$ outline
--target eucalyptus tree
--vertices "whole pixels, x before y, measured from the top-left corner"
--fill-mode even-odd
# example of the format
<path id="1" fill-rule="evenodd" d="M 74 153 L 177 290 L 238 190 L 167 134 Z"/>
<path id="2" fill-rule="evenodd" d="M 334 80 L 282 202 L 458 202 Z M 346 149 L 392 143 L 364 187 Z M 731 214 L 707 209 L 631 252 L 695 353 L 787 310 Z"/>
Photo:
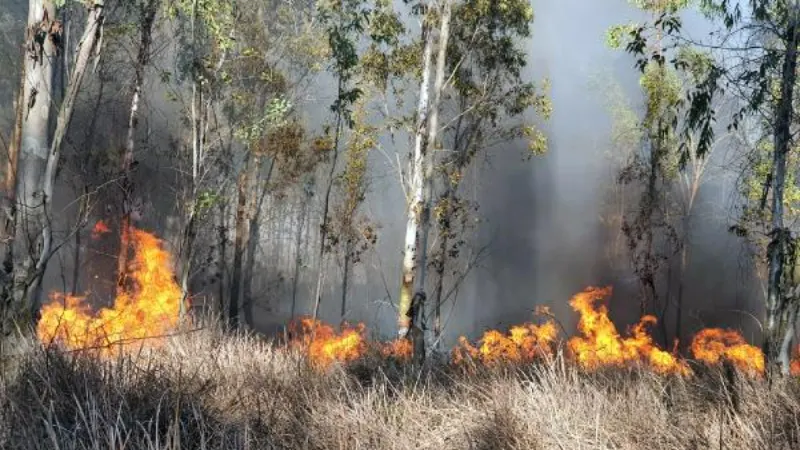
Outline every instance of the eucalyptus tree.
<path id="1" fill-rule="evenodd" d="M 28 22 L 25 34 L 24 70 L 20 105 L 23 109 L 18 116 L 16 145 L 11 158 L 14 173 L 7 176 L 13 177 L 15 189 L 11 197 L 15 199 L 10 211 L 8 230 L 15 230 L 12 237 L 8 235 L 4 260 L 5 281 L 3 294 L 7 309 L 33 320 L 37 318 L 42 288 L 42 279 L 48 263 L 57 249 L 53 242 L 52 222 L 53 218 L 52 201 L 62 147 L 72 119 L 76 99 L 92 57 L 99 53 L 104 19 L 104 2 L 100 0 L 84 2 L 87 9 L 86 23 L 64 95 L 57 110 L 55 127 L 51 134 L 49 120 L 53 103 L 54 60 L 62 50 L 62 24 L 56 19 L 55 8 L 64 3 L 42 0 L 30 0 Z"/>
<path id="2" fill-rule="evenodd" d="M 761 142 L 771 159 L 763 181 L 760 210 L 766 209 L 768 203 L 765 252 L 767 269 L 763 347 L 771 368 L 778 368 L 785 373 L 789 371 L 789 357 L 798 310 L 798 300 L 795 292 L 794 270 L 785 270 L 792 260 L 795 239 L 786 221 L 786 210 L 794 202 L 786 196 L 790 154 L 793 147 L 793 129 L 797 126 L 793 108 L 795 99 L 797 58 L 798 45 L 800 41 L 800 2 L 793 0 L 752 0 L 744 3 L 727 0 L 704 0 L 699 3 L 707 15 L 721 24 L 720 30 L 712 36 L 712 42 L 699 44 L 712 49 L 717 58 L 687 96 L 684 133 L 696 136 L 697 151 L 701 156 L 710 149 L 715 139 L 716 108 L 714 102 L 724 93 L 731 93 L 739 99 L 740 108 L 734 115 L 730 128 L 734 129 L 746 121 L 758 119 L 760 127 L 769 138 L 767 142 Z M 627 46 L 628 51 L 639 56 L 641 64 L 645 64 L 655 56 L 646 51 L 643 34 L 644 26 L 629 30 L 631 39 Z M 653 23 L 669 24 L 664 34 L 683 37 L 680 18 L 668 10 Z M 686 67 L 687 62 L 675 59 L 675 67 Z M 740 234 L 758 232 L 737 227 Z"/>

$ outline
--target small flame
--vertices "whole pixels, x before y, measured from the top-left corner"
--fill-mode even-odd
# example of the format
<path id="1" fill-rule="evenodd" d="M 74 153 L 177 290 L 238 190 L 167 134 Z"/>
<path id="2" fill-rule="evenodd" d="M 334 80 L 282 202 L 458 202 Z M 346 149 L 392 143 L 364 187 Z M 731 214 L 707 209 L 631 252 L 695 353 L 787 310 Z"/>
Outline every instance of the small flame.
<path id="1" fill-rule="evenodd" d="M 111 231 L 107 224 L 103 220 L 99 220 L 93 227 L 91 235 L 92 239 L 98 239 L 102 235 L 110 232 Z"/>
<path id="2" fill-rule="evenodd" d="M 480 340 L 480 347 L 475 347 L 463 336 L 459 338 L 459 345 L 452 351 L 452 360 L 454 364 L 460 365 L 469 360 L 479 362 L 489 366 L 505 363 L 515 363 L 533 360 L 538 357 L 552 356 L 553 348 L 557 335 L 557 329 L 554 321 L 548 321 L 541 325 L 537 325 L 529 323 L 512 327 L 506 335 L 496 330 L 489 330 L 485 332 Z"/>
<path id="3" fill-rule="evenodd" d="M 691 346 L 691 350 L 694 358 L 710 365 L 715 365 L 727 360 L 740 370 L 751 375 L 763 375 L 765 368 L 765 358 L 762 350 L 757 347 L 748 344 L 739 332 L 732 330 L 725 330 L 718 328 L 710 328 L 699 331 L 694 337 Z"/>
<path id="4" fill-rule="evenodd" d="M 338 333 L 330 326 L 318 320 L 316 321 L 308 316 L 290 323 L 289 327 L 292 338 L 291 344 L 305 352 L 314 366 L 324 369 L 336 362 L 351 362 L 361 357 L 366 352 L 365 325 L 361 323 L 353 327 L 346 324 L 342 326 L 342 330 Z"/>
<path id="5" fill-rule="evenodd" d="M 409 339 L 399 338 L 392 341 L 385 343 L 379 345 L 380 352 L 383 357 L 396 359 L 403 362 L 407 362 L 410 361 L 413 355 L 413 348 L 412 343 Z"/>
<path id="6" fill-rule="evenodd" d="M 795 354 L 790 364 L 790 374 L 793 376 L 800 377 L 800 345 L 798 345 L 795 350 Z"/>
<path id="7" fill-rule="evenodd" d="M 573 309 L 581 315 L 578 328 L 582 335 L 571 338 L 568 342 L 568 347 L 579 366 L 587 370 L 595 370 L 603 367 L 614 366 L 618 367 L 638 362 L 647 363 L 656 373 L 687 375 L 691 373 L 688 365 L 669 352 L 657 348 L 645 327 L 656 324 L 656 318 L 652 316 L 645 316 L 632 328 L 631 337 L 622 338 L 608 315 L 608 308 L 604 305 L 595 305 L 596 302 L 610 296 L 612 292 L 612 287 L 599 288 L 590 287 L 575 295 L 569 302 Z"/>
<path id="8" fill-rule="evenodd" d="M 81 349 L 98 349 L 105 354 L 113 354 L 124 344 L 129 345 L 130 341 L 147 342 L 153 344 L 159 344 L 165 335 L 177 326 L 182 294 L 180 287 L 176 284 L 171 265 L 169 253 L 161 248 L 161 242 L 152 234 L 131 228 L 131 244 L 134 250 L 134 257 L 130 267 L 132 286 L 129 290 L 120 292 L 116 297 L 112 308 L 103 308 L 94 315 L 84 296 L 71 296 L 56 292 L 51 294 L 51 302 L 43 307 L 37 329 L 37 335 L 44 343 L 57 342 L 72 350 Z"/>

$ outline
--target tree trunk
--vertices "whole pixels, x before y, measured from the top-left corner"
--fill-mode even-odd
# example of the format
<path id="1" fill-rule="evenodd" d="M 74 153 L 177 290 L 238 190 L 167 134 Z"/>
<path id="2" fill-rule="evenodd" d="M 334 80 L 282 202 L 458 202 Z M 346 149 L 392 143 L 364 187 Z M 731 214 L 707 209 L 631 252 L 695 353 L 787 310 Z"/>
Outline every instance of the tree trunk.
<path id="1" fill-rule="evenodd" d="M 149 0 L 139 4 L 140 40 L 135 66 L 133 87 L 127 132 L 126 142 L 121 171 L 122 201 L 122 217 L 120 223 L 120 249 L 118 259 L 118 282 L 117 287 L 118 291 L 125 290 L 126 276 L 128 271 L 129 251 L 129 229 L 132 217 L 131 213 L 134 206 L 134 189 L 131 178 L 131 169 L 134 157 L 135 145 L 135 134 L 137 130 L 142 90 L 146 68 L 149 62 L 152 32 L 153 25 L 158 9 L 158 0 Z"/>
<path id="2" fill-rule="evenodd" d="M 259 194 L 251 215 L 249 225 L 249 233 L 246 258 L 247 262 L 244 268 L 243 283 L 242 291 L 243 297 L 243 306 L 245 322 L 250 329 L 254 329 L 254 314 L 255 300 L 252 285 L 254 277 L 255 265 L 257 261 L 257 252 L 260 235 L 261 215 L 263 203 L 269 191 L 269 185 L 275 165 L 275 160 L 271 159 L 268 171 L 263 181 L 263 186 Z M 260 167 L 256 167 L 254 175 L 258 175 Z"/>
<path id="3" fill-rule="evenodd" d="M 227 206 L 226 202 L 219 202 L 219 216 L 218 237 L 219 241 L 218 246 L 219 250 L 217 266 L 218 268 L 218 279 L 219 287 L 218 312 L 220 317 L 224 317 L 226 310 L 225 298 L 227 290 L 226 289 L 227 253 Z"/>
<path id="4" fill-rule="evenodd" d="M 323 209 L 322 222 L 320 228 L 320 244 L 317 263 L 317 285 L 314 299 L 313 318 L 315 321 L 318 316 L 324 282 L 326 244 L 330 226 L 329 221 L 330 200 L 339 153 L 339 144 L 343 123 L 342 116 L 343 112 L 339 109 L 337 116 L 333 150 L 333 156 L 329 171 L 325 195 L 323 199 Z M 337 93 L 337 98 L 340 100 L 344 92 L 344 81 L 339 77 Z"/>
<path id="5" fill-rule="evenodd" d="M 795 308 L 787 302 L 782 289 L 782 281 L 787 247 L 791 238 L 784 224 L 784 195 L 787 170 L 787 156 L 790 149 L 791 127 L 793 116 L 793 97 L 796 80 L 798 41 L 798 22 L 800 21 L 798 8 L 796 4 L 790 13 L 786 33 L 786 51 L 782 65 L 781 94 L 775 112 L 774 146 L 773 163 L 773 193 L 771 209 L 772 220 L 771 241 L 767 249 L 768 269 L 768 292 L 766 302 L 766 326 L 763 346 L 768 363 L 772 369 L 779 369 L 786 375 L 789 370 L 789 354 L 783 343 L 785 335 L 794 324 L 792 320 L 795 315 L 789 311 Z"/>
<path id="6" fill-rule="evenodd" d="M 44 173 L 42 186 L 43 212 L 43 221 L 41 227 L 42 245 L 40 254 L 32 273 L 28 274 L 28 281 L 22 283 L 18 292 L 24 296 L 34 318 L 38 316 L 39 304 L 42 285 L 42 278 L 48 262 L 52 254 L 51 205 L 61 148 L 71 121 L 74 107 L 90 58 L 95 50 L 99 51 L 104 19 L 104 8 L 102 0 L 94 0 L 89 12 L 85 29 L 79 45 L 79 50 L 63 102 L 60 109 L 50 150 L 46 158 L 46 168 Z M 25 175 L 26 183 L 29 175 Z"/>
<path id="7" fill-rule="evenodd" d="M 422 62 L 422 79 L 419 91 L 419 99 L 417 109 L 415 141 L 410 168 L 411 184 L 410 188 L 411 198 L 408 206 L 403 261 L 402 260 L 401 284 L 398 313 L 398 335 L 402 338 L 407 336 L 413 324 L 412 309 L 414 282 L 418 253 L 418 229 L 420 222 L 424 200 L 423 194 L 424 158 L 428 135 L 427 131 L 430 102 L 429 94 L 433 41 L 427 21 L 429 17 L 423 17 L 422 35 L 424 43 Z"/>
<path id="8" fill-rule="evenodd" d="M 229 327 L 233 330 L 239 327 L 239 307 L 242 277 L 243 260 L 247 246 L 249 224 L 248 219 L 248 210 L 252 171 L 259 165 L 256 156 L 249 153 L 246 158 L 245 165 L 238 177 L 237 186 L 238 198 L 235 222 L 234 253 L 231 282 L 228 315 Z"/>
<path id="9" fill-rule="evenodd" d="M 42 209 L 41 190 L 48 154 L 48 140 L 50 111 L 53 100 L 50 96 L 53 88 L 54 62 L 57 50 L 50 33 L 55 17 L 55 9 L 51 0 L 30 0 L 25 40 L 21 102 L 16 126 L 19 131 L 19 144 L 11 159 L 11 165 L 15 166 L 13 206 L 9 210 L 9 232 L 15 236 L 10 240 L 6 260 L 7 270 L 13 270 L 13 292 L 7 292 L 13 299 L 13 315 L 21 314 L 26 315 L 26 300 L 31 273 L 35 272 L 36 248 L 40 247 L 34 243 L 38 238 L 43 214 Z"/>
<path id="10" fill-rule="evenodd" d="M 290 316 L 292 320 L 295 318 L 296 310 L 296 304 L 298 287 L 300 276 L 300 270 L 302 263 L 302 251 L 301 244 L 304 242 L 302 238 L 307 219 L 307 215 L 308 205 L 311 199 L 311 190 L 306 188 L 306 199 L 302 202 L 299 222 L 295 239 L 295 250 L 294 273 L 292 283 L 292 298 Z"/>
<path id="11" fill-rule="evenodd" d="M 415 143 L 419 146 L 419 153 L 415 146 L 414 198 L 415 202 L 410 217 L 414 215 L 413 258 L 410 268 L 406 259 L 403 266 L 403 289 L 414 287 L 414 294 L 406 309 L 403 302 L 406 298 L 401 290 L 400 327 L 400 336 L 405 335 L 402 328 L 418 327 L 422 324 L 415 324 L 416 316 L 424 308 L 428 252 L 428 239 L 430 231 L 430 214 L 433 187 L 434 151 L 437 142 L 438 128 L 438 115 L 444 87 L 444 80 L 451 13 L 451 1 L 445 0 L 442 5 L 440 23 L 437 44 L 438 50 L 434 86 L 434 100 L 429 109 L 425 98 L 425 112 L 421 115 Z M 424 57 L 425 77 L 429 77 L 433 35 L 427 35 L 425 49 L 428 54 Z M 415 333 L 419 342 L 414 342 L 415 357 L 419 359 L 424 358 L 425 353 L 424 342 L 424 333 Z M 430 80 L 423 78 L 421 90 L 428 91 Z M 407 228 L 406 243 L 410 242 L 409 228 Z M 421 93 L 420 106 L 423 102 Z"/>
<path id="12" fill-rule="evenodd" d="M 437 348 L 441 340 L 442 326 L 441 308 L 444 280 L 446 271 L 448 256 L 448 248 L 451 229 L 450 221 L 453 213 L 452 208 L 452 203 L 454 200 L 452 193 L 452 186 L 445 174 L 445 191 L 439 200 L 445 203 L 445 208 L 442 212 L 442 220 L 440 221 L 439 238 L 438 260 L 435 266 L 436 272 L 436 279 L 434 289 L 434 321 L 433 325 L 434 339 Z"/>
<path id="13" fill-rule="evenodd" d="M 347 310 L 347 298 L 351 264 L 352 241 L 349 237 L 345 245 L 342 288 L 341 306 L 340 315 L 340 322 L 344 323 Z"/>

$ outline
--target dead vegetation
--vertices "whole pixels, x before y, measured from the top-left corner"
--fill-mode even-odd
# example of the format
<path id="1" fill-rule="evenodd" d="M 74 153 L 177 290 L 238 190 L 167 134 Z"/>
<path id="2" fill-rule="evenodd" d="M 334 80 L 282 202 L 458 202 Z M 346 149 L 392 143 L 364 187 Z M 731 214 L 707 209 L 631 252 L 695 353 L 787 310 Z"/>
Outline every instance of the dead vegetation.
<path id="1" fill-rule="evenodd" d="M 164 348 L 109 360 L 53 350 L 34 349 L 14 358 L 14 368 L 7 366 L 0 393 L 0 449 L 46 449 L 528 449 L 792 449 L 800 447 L 800 385 L 793 377 L 768 382 L 719 369 L 694 368 L 697 376 L 691 378 L 663 377 L 644 370 L 605 370 L 586 375 L 558 354 L 548 362 L 465 371 L 438 364 L 420 370 L 372 355 L 346 366 L 334 365 L 323 373 L 307 365 L 302 355 L 250 336 L 229 337 L 217 330 L 207 329 L 173 338 Z"/>

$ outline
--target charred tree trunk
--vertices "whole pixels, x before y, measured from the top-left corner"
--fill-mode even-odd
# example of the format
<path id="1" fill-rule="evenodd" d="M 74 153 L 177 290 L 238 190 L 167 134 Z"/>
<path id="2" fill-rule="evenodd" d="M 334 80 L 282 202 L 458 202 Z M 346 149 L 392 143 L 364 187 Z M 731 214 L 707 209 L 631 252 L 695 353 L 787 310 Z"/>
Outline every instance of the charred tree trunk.
<path id="1" fill-rule="evenodd" d="M 785 334 L 794 326 L 794 305 L 789 303 L 782 289 L 784 266 L 791 237 L 784 223 L 784 198 L 787 169 L 787 158 L 791 142 L 791 127 L 793 116 L 793 99 L 796 80 L 798 41 L 798 28 L 800 20 L 800 7 L 795 4 L 791 10 L 785 35 L 786 47 L 782 68 L 782 76 L 780 82 L 780 97 L 775 111 L 774 148 L 772 168 L 773 180 L 773 194 L 771 208 L 772 223 L 771 238 L 767 251 L 768 267 L 768 292 L 766 302 L 766 325 L 763 347 L 769 365 L 785 374 L 789 372 L 790 356 L 783 343 Z"/>

